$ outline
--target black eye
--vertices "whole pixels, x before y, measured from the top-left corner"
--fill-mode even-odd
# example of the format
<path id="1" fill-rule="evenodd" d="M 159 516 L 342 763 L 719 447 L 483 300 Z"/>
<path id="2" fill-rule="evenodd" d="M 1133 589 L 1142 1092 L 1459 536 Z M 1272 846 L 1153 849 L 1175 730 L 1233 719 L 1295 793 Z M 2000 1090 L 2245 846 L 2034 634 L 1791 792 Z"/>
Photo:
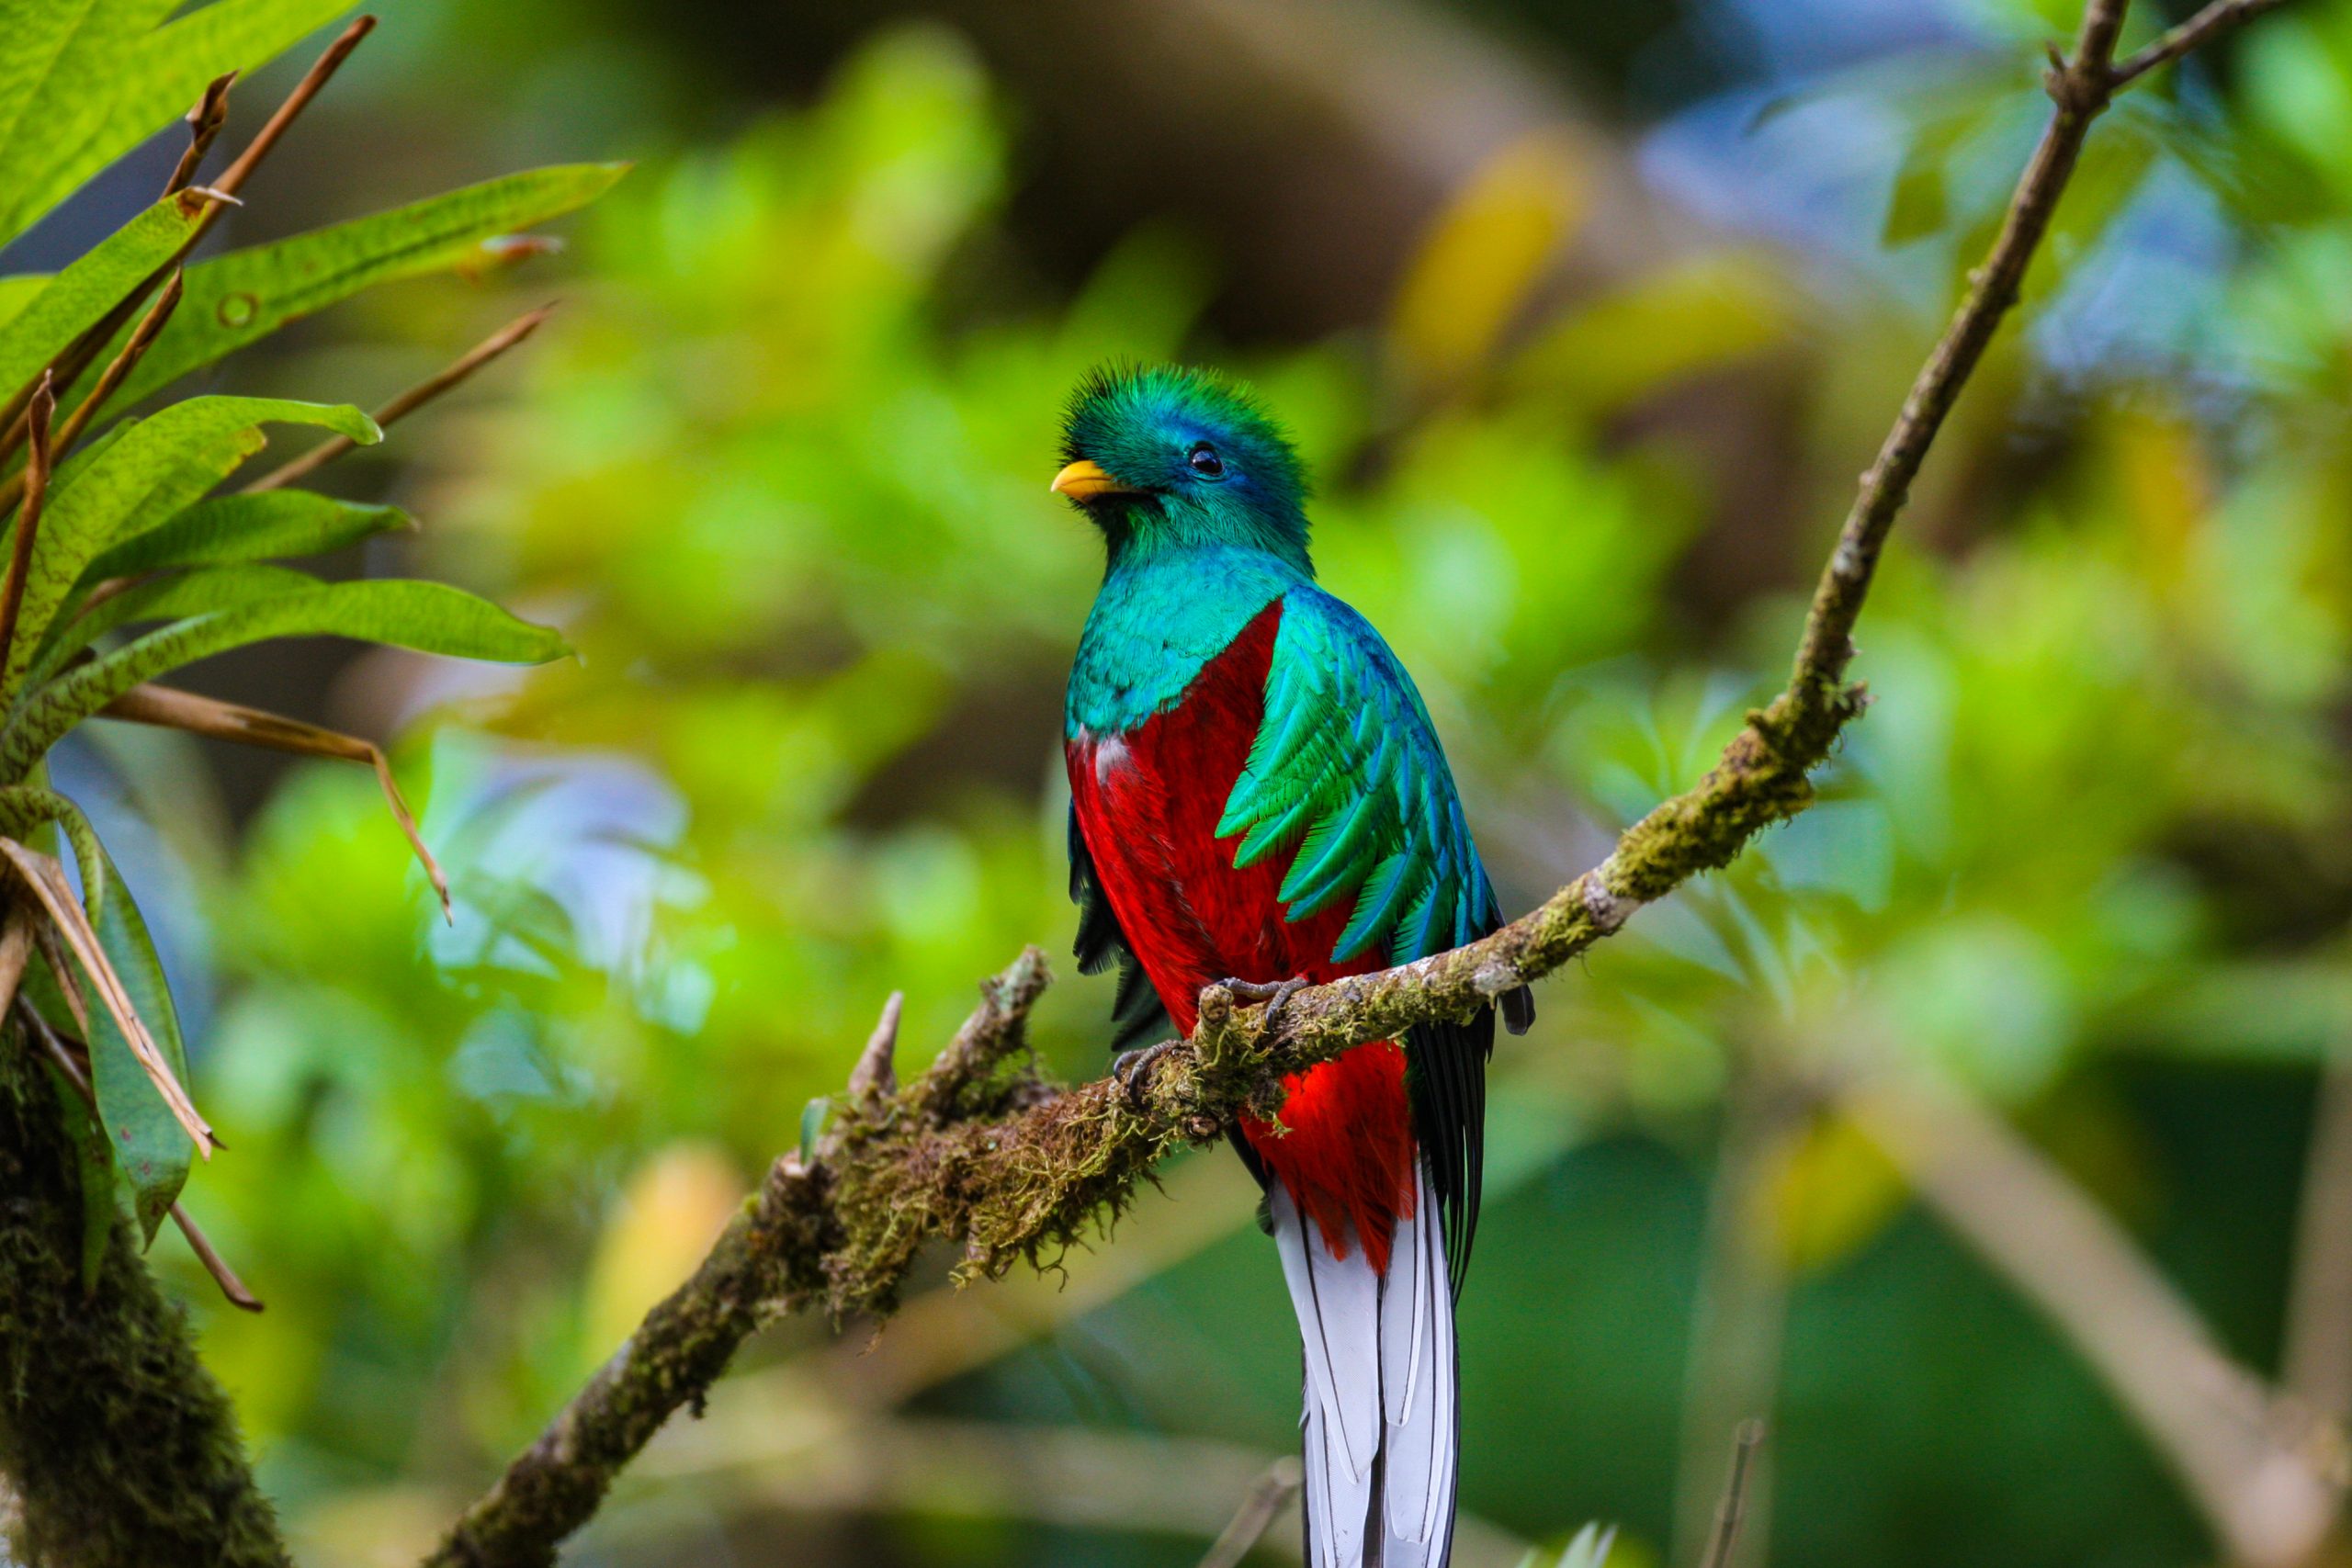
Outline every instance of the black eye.
<path id="1" fill-rule="evenodd" d="M 1188 464 L 1196 475 L 1207 479 L 1221 479 L 1225 472 L 1225 465 L 1214 447 L 1208 442 L 1200 442 L 1192 446 L 1187 458 Z"/>

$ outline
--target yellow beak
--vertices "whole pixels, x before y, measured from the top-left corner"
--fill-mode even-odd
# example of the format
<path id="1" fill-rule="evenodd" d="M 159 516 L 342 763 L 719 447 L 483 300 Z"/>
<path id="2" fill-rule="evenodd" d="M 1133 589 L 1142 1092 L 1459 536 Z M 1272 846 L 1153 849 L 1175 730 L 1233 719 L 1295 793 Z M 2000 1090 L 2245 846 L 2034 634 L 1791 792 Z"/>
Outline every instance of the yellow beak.
<path id="1" fill-rule="evenodd" d="M 1092 460 L 1081 459 L 1064 467 L 1051 482 L 1050 491 L 1068 497 L 1074 502 L 1083 502 L 1106 495 L 1137 493 L 1133 488 L 1119 482 Z"/>

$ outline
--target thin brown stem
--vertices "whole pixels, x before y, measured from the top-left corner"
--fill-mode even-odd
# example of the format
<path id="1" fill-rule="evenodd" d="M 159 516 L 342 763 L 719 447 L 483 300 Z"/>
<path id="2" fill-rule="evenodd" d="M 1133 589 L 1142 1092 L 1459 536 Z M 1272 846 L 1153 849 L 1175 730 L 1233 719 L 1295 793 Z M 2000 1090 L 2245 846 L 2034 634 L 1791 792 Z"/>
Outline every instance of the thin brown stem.
<path id="1" fill-rule="evenodd" d="M 904 992 L 893 990 L 886 999 L 876 1024 L 847 1083 L 851 1094 L 895 1093 L 899 1086 L 895 1070 L 894 1057 L 904 1005 Z"/>
<path id="2" fill-rule="evenodd" d="M 1811 730 L 1831 722 L 1840 709 L 1845 672 L 1854 654 L 1851 636 L 1884 542 L 1936 436 L 2020 291 L 2022 283 L 2075 165 L 2089 129 L 2115 90 L 2109 65 L 2128 0 L 2090 0 L 2070 59 L 2059 61 L 2045 78 L 2055 109 L 2015 192 L 1992 250 L 1970 276 L 1969 286 L 1946 332 L 1923 367 L 1861 484 L 1815 594 L 1787 696 L 1782 721 Z"/>
<path id="3" fill-rule="evenodd" d="M 1303 1470 L 1299 1459 L 1286 1455 L 1273 1461 L 1251 1487 L 1233 1517 L 1202 1559 L 1199 1568 L 1236 1568 L 1296 1495 L 1303 1483 Z"/>
<path id="4" fill-rule="evenodd" d="M 0 855 L 49 918 L 36 924 L 36 938 L 55 938 L 70 952 L 74 964 L 53 961 L 52 966 L 71 1002 L 75 993 L 75 968 L 85 977 L 164 1102 L 207 1161 L 220 1145 L 148 1030 L 56 860 L 12 840 L 0 837 Z M 81 1018 L 86 1034 L 87 1019 Z"/>
<path id="5" fill-rule="evenodd" d="M 551 304 L 530 312 L 501 329 L 445 368 L 399 394 L 375 412 L 373 418 L 379 426 L 387 429 L 413 412 L 465 382 L 487 365 L 526 340 L 557 308 Z M 355 448 L 356 444 L 346 436 L 335 434 L 243 488 L 247 494 L 276 489 L 304 477 Z"/>
<path id="6" fill-rule="evenodd" d="M 2323 1540 L 2340 1503 L 2340 1446 L 2307 1418 L 2293 1422 L 2256 1375 L 2226 1354 L 2194 1309 L 2080 1188 L 1998 1116 L 1954 1088 L 1921 1086 L 1882 1077 L 1849 1085 L 1841 1102 L 1932 1209 L 2073 1343 L 2171 1465 L 2233 1562 L 2244 1568 L 2301 1568 Z"/>
<path id="7" fill-rule="evenodd" d="M 2315 1101 L 2299 1214 L 2282 1361 L 2284 1386 L 2316 1416 L 2340 1427 L 2352 1417 L 2352 1055 L 2332 1061 L 2323 1072 Z"/>
<path id="8" fill-rule="evenodd" d="M 180 1202 L 175 1200 L 167 1212 L 192 1251 L 229 1303 L 241 1310 L 258 1314 L 266 1310 L 266 1303 L 253 1293 Z"/>
<path id="9" fill-rule="evenodd" d="M 101 710 L 100 716 L 144 724 L 301 756 L 361 762 L 372 767 L 390 810 L 431 884 L 447 919 L 454 917 L 447 876 L 424 841 L 418 824 L 401 795 L 386 754 L 376 743 L 291 718 L 150 682 L 133 688 Z"/>
<path id="10" fill-rule="evenodd" d="M 1699 1568 L 1728 1568 L 1737 1545 L 1747 1509 L 1747 1501 L 1751 1468 L 1767 1435 L 1764 1422 L 1751 1417 L 1736 1429 L 1730 1469 L 1724 1490 L 1716 1510 L 1714 1529 Z"/>
<path id="11" fill-rule="evenodd" d="M 93 389 L 74 409 L 59 431 L 54 445 L 57 455 L 62 457 L 73 446 L 144 356 L 172 318 L 184 297 L 185 272 L 176 270 L 115 357 L 109 362 Z"/>
<path id="12" fill-rule="evenodd" d="M 176 271 L 210 231 L 222 209 L 241 204 L 238 192 L 376 23 L 374 17 L 361 16 L 331 44 L 228 170 L 209 186 L 188 186 L 173 194 L 197 217 L 189 233 L 172 258 L 139 283 L 105 316 L 74 341 L 58 357 L 48 372 L 58 387 L 71 389 L 164 279 Z M 11 456 L 23 438 L 25 415 L 18 402 L 11 402 L 0 418 L 0 462 Z"/>
<path id="13" fill-rule="evenodd" d="M 197 104 L 193 106 L 185 118 L 190 129 L 190 140 L 164 188 L 164 196 L 172 196 L 189 187 L 227 118 L 228 92 L 239 74 L 232 70 L 212 80 Z"/>
<path id="14" fill-rule="evenodd" d="M 13 647 L 51 471 L 51 426 L 56 407 L 51 379 L 45 374 L 27 410 L 29 449 L 24 474 L 24 492 L 16 525 L 9 564 L 4 586 L 0 586 L 0 667 L 5 667 Z"/>
<path id="15" fill-rule="evenodd" d="M 1787 1177 L 1806 1117 L 1803 1097 L 1770 1054 L 1755 1048 L 1740 1054 L 1727 1086 L 1689 1335 L 1672 1562 L 1712 1562 L 1709 1545 L 1721 1532 L 1722 1434 L 1770 1417 L 1777 1404 L 1789 1306 L 1789 1269 L 1775 1228 L 1757 1223 Z M 1745 1513 L 1746 1562 L 1762 1562 L 1769 1530 L 1769 1477 L 1754 1478 L 1739 1470 Z"/>
<path id="16" fill-rule="evenodd" d="M 350 23 L 323 52 L 231 166 L 212 185 L 212 189 L 234 197 L 351 54 L 378 24 L 373 15 L 362 15 Z"/>
<path id="17" fill-rule="evenodd" d="M 2213 39 L 2217 36 L 2283 4 L 2285 0 L 2216 0 L 2115 66 L 2109 78 L 2112 88 L 2120 89 L 2146 73 L 2174 62 Z"/>
<path id="18" fill-rule="evenodd" d="M 95 1117 L 97 1112 L 97 1102 L 86 1061 L 86 1046 L 80 1054 L 21 996 L 15 1003 L 29 1032 L 41 1042 L 46 1055 Z M 177 1201 L 169 1206 L 168 1213 L 226 1300 L 242 1310 L 260 1314 L 266 1304 L 256 1298 Z M 0 942 L 0 972 L 5 970 L 9 950 L 4 942 L 13 941 L 16 928 L 13 916 L 7 938 Z M 23 959 L 17 960 L 20 975 Z"/>

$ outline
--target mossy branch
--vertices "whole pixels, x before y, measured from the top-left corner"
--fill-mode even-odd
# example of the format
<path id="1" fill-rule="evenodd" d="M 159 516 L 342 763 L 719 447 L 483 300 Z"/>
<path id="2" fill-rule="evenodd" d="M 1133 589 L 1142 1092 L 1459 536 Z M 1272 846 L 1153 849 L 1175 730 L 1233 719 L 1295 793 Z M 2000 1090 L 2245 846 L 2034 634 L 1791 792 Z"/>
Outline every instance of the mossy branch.
<path id="1" fill-rule="evenodd" d="M 59 1111 L 59 1092 L 16 1023 L 0 1021 L 0 1468 L 13 1482 L 22 1509 L 6 1546 L 16 1562 L 91 1568 L 147 1568 L 165 1562 L 202 1562 L 226 1568 L 272 1568 L 288 1562 L 270 1508 L 247 1466 L 228 1400 L 195 1355 L 182 1309 L 166 1298 L 140 1258 L 128 1220 L 115 1218 L 104 1241 L 95 1276 L 85 1280 L 81 1163 Z"/>
<path id="2" fill-rule="evenodd" d="M 1057 1090 L 1038 1079 L 1022 1037 L 1027 1010 L 1048 981 L 1045 955 L 1033 946 L 985 988 L 983 1005 L 923 1077 L 901 1089 L 891 1070 L 897 998 L 857 1066 L 845 1108 L 811 1159 L 785 1156 L 694 1278 L 660 1307 L 492 1491 L 468 1510 L 429 1563 L 479 1567 L 551 1563 L 557 1543 L 588 1518 L 622 1466 L 677 1405 L 699 1400 L 736 1344 L 769 1313 L 809 1308 L 888 1313 L 921 1247 L 936 1237 L 959 1246 L 963 1278 L 996 1278 L 1020 1260 L 1043 1265 L 1109 1225 L 1162 1156 L 1217 1137 L 1243 1111 L 1272 1112 L 1284 1076 L 1419 1023 L 1465 1016 L 1506 991 L 1551 973 L 1698 873 L 1724 866 L 1761 830 L 1803 810 L 1813 797 L 1809 779 L 1867 700 L 1846 678 L 1856 626 L 1886 536 L 1939 429 L 2018 294 L 2093 123 L 2118 91 L 2279 1 L 2219 0 L 2120 66 L 2113 58 L 2128 0 L 2090 0 L 2070 57 L 2053 56 L 2045 84 L 2055 107 L 1996 237 L 1865 475 L 1815 590 L 1787 688 L 1748 718 L 1712 772 L 1628 829 L 1609 856 L 1529 914 L 1476 943 L 1401 966 L 1295 992 L 1269 1028 L 1264 1006 L 1243 1008 L 1220 986 L 1204 991 L 1193 1034 L 1159 1049 L 1147 1076 Z"/>

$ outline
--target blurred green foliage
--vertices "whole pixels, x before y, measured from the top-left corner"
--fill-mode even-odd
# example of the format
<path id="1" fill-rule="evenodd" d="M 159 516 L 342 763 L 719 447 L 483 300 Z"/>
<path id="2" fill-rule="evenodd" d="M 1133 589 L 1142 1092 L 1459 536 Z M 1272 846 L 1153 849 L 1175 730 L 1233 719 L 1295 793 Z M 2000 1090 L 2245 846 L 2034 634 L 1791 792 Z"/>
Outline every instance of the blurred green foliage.
<path id="1" fill-rule="evenodd" d="M 923 28 L 862 45 L 813 103 L 647 166 L 589 215 L 565 311 L 504 397 L 443 418 L 440 471 L 412 485 L 435 565 L 563 626 L 582 658 L 520 682 L 376 660 L 358 684 L 418 724 L 403 756 L 459 904 L 445 931 L 363 776 L 298 772 L 227 855 L 187 850 L 226 994 L 198 1048 L 200 1096 L 232 1144 L 191 1201 L 272 1303 L 257 1321 L 195 1310 L 315 1562 L 386 1562 L 417 1541 L 596 1364 L 841 1077 L 888 991 L 908 992 L 905 1054 L 944 1039 L 983 976 L 1029 940 L 1066 945 L 1057 705 L 1099 547 L 1046 496 L 1061 399 L 1108 356 L 1209 356 L 1255 378 L 1322 476 L 1317 553 L 1326 581 L 1381 625 L 1423 685 L 1508 905 L 1524 908 L 1606 852 L 1609 832 L 1695 777 L 1783 670 L 1809 566 L 2014 172 L 2038 99 L 2014 41 L 1827 80 L 1905 127 L 1883 211 L 1884 264 L 1857 288 L 1731 240 L 1666 256 L 1561 305 L 1511 246 L 1448 242 L 1582 220 L 1547 194 L 1551 154 L 1510 148 L 1430 228 L 1388 323 L 1309 347 L 1221 346 L 1197 325 L 1218 264 L 1179 232 L 1142 229 L 1066 298 L 1023 265 L 1007 222 L 1020 117 L 955 36 Z M 1860 671 L 1875 696 L 1811 812 L 1546 987 L 1541 1027 L 1498 1057 L 1494 1194 L 1464 1307 L 1465 1498 L 1498 1562 L 1598 1517 L 1622 1525 L 1612 1563 L 1659 1562 L 1670 1547 L 1681 1448 L 1687 1359 L 1727 1088 L 1777 1075 L 1931 1065 L 2004 1108 L 2146 1245 L 2237 1355 L 2274 1359 L 2309 1080 L 2346 1043 L 2352 446 L 2345 438 L 2352 160 L 2352 5 L 2324 4 L 2249 30 L 2227 73 L 2163 85 L 2106 125 L 2019 333 L 1998 347 L 1935 458 L 1865 618 Z M 994 1345 L 987 1292 L 920 1308 L 866 1364 L 795 1325 L 598 1526 L 582 1560 L 1154 1563 L 1194 1561 L 1198 1540 L 1115 1530 L 966 1482 L 818 1481 L 727 1436 L 846 1431 L 887 1455 L 960 1420 L 1284 1451 L 1295 1419 L 1295 1341 L 1245 1195 L 1180 1166 L 1175 1205 L 1145 1201 L 1027 1344 Z M 1768 1533 L 1775 1562 L 2157 1564 L 2203 1561 L 2204 1538 L 2157 1459 L 2067 1347 L 1914 1204 L 1882 1151 L 1831 1111 L 1782 1127 L 1777 1172 L 1734 1217 L 1787 1276 Z M 1109 986 L 1067 976 L 1045 1003 L 1038 1044 L 1068 1074 L 1097 1069 Z M 1155 1469 L 1212 1533 L 1238 1495 Z M 876 1408 L 859 1379 L 896 1353 L 918 1365 Z M 2222 241 L 2153 273 L 2182 226 Z M 2115 319 L 2169 323 L 2107 353 Z M 1426 301 L 1480 300 L 1478 333 Z M 1175 1243 L 1180 1209 L 1223 1205 Z"/>

